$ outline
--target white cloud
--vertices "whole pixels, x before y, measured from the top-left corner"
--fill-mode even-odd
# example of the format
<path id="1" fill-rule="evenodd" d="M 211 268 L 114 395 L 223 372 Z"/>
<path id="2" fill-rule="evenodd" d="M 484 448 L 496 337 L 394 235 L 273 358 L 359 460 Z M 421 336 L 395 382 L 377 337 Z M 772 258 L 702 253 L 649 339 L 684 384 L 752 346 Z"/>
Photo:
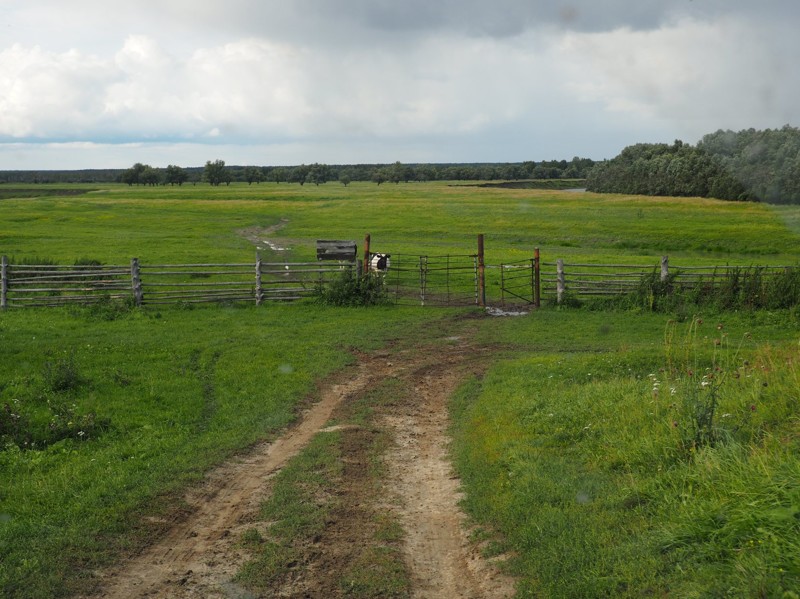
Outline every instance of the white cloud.
<path id="1" fill-rule="evenodd" d="M 69 123 L 69 135 L 80 135 L 94 129 L 95 115 L 103 111 L 97 94 L 113 75 L 106 61 L 73 50 L 60 54 L 47 52 L 38 47 L 24 48 L 19 45 L 0 51 L 0 116 L 0 136 L 25 137 L 47 137 L 68 132 L 62 130 L 62 123 Z"/>
<path id="2" fill-rule="evenodd" d="M 630 142 L 691 140 L 719 128 L 774 127 L 800 120 L 795 100 L 800 94 L 800 79 L 793 63 L 800 49 L 793 27 L 800 3 L 776 0 L 756 8 L 746 0 L 667 0 L 663 2 L 504 0 L 295 0 L 289 2 L 142 0 L 121 4 L 112 11 L 98 1 L 1 0 L 7 23 L 0 46 L 0 143 L 0 156 L 21 156 L 17 142 L 95 141 L 83 157 L 115 141 L 128 151 L 161 153 L 166 144 L 191 156 L 204 143 L 266 154 L 296 156 L 301 149 L 309 154 L 298 161 L 387 160 L 519 160 L 586 155 L 596 158 L 611 157 Z M 51 146 L 46 156 L 66 146 Z M 133 160 L 157 161 L 139 154 Z"/>
<path id="3" fill-rule="evenodd" d="M 18 92 L 7 97 L 0 134 L 11 137 L 73 137 L 82 133 L 92 138 L 112 135 L 126 141 L 155 138 L 194 138 L 210 134 L 228 139 L 257 139 L 265 136 L 424 135 L 473 132 L 522 117 L 532 103 L 541 101 L 548 95 L 538 79 L 552 80 L 553 73 L 547 62 L 529 52 L 523 43 L 513 47 L 489 39 L 476 41 L 454 38 L 428 41 L 404 56 L 379 50 L 367 55 L 351 52 L 327 57 L 263 40 L 250 39 L 197 51 L 185 61 L 171 56 L 151 38 L 131 35 L 112 59 L 102 60 L 71 51 L 61 54 L 44 53 L 39 48 L 25 49 L 17 46 L 0 56 L 0 66 L 9 66 L 9 85 Z M 13 64 L 27 66 L 12 70 Z"/>

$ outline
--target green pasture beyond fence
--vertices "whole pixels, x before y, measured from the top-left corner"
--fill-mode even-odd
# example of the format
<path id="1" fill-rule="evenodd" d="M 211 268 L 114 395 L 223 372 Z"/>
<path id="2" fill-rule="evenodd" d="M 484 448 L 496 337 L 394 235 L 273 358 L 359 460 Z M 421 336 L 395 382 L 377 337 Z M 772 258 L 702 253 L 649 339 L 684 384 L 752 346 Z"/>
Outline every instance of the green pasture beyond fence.
<path id="1" fill-rule="evenodd" d="M 706 296 L 722 293 L 746 293 L 763 305 L 770 305 L 766 294 L 797 295 L 800 291 L 800 269 L 790 266 L 673 266 L 665 255 L 657 265 L 579 264 L 540 261 L 538 248 L 530 260 L 494 265 L 484 264 L 482 236 L 476 254 L 442 256 L 390 254 L 389 269 L 376 271 L 371 259 L 382 254 L 371 252 L 367 240 L 363 259 L 331 260 L 321 259 L 316 262 L 263 262 L 259 256 L 251 263 L 144 264 L 135 258 L 125 265 L 82 264 L 76 265 L 38 264 L 15 264 L 3 255 L 0 282 L 0 308 L 60 306 L 114 301 L 125 302 L 136 306 L 174 304 L 253 302 L 257 305 L 272 301 L 291 301 L 310 296 L 319 288 L 342 276 L 360 276 L 364 273 L 383 278 L 389 300 L 401 305 L 447 306 L 525 305 L 538 308 L 541 301 L 558 304 L 574 300 L 696 292 Z M 772 297 L 772 304 L 781 305 L 783 297 Z M 795 305 L 799 298 L 788 298 L 789 305 Z M 776 285 L 770 283 L 777 280 L 790 282 Z"/>

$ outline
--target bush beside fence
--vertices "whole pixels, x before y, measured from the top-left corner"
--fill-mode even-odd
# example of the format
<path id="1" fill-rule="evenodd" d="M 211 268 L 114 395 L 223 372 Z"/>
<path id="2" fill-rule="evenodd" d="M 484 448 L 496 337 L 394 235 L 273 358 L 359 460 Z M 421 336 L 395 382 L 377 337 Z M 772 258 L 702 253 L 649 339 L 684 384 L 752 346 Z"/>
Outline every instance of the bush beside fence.
<path id="1" fill-rule="evenodd" d="M 682 304 L 713 305 L 721 309 L 767 309 L 789 308 L 800 304 L 800 266 L 673 266 L 665 255 L 660 264 L 649 268 L 641 265 L 568 264 L 561 259 L 554 263 L 541 263 L 546 272 L 541 278 L 543 294 L 551 303 L 562 304 L 585 300 L 604 300 L 632 303 L 652 310 L 670 310 Z"/>

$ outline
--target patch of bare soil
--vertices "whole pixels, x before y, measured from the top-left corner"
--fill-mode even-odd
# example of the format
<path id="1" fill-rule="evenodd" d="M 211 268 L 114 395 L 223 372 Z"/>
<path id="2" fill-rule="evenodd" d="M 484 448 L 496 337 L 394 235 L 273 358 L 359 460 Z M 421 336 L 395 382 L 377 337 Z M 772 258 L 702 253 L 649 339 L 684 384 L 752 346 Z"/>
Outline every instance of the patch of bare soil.
<path id="1" fill-rule="evenodd" d="M 304 540 L 303 563 L 290 565 L 280 587 L 270 590 L 269 597 L 332 597 L 349 596 L 341 582 L 373 545 L 381 513 L 390 512 L 403 526 L 402 553 L 414 597 L 461 598 L 512 597 L 514 583 L 482 559 L 476 547 L 468 541 L 463 516 L 458 508 L 459 486 L 447 458 L 447 401 L 463 377 L 482 368 L 482 352 L 456 337 L 447 345 L 393 353 L 381 352 L 362 357 L 346 377 L 323 384 L 319 401 L 302 416 L 302 421 L 273 443 L 258 445 L 247 455 L 223 465 L 209 475 L 202 487 L 186 494 L 187 518 L 171 526 L 163 538 L 130 561 L 102 575 L 103 590 L 97 597 L 125 598 L 136 597 L 257 597 L 231 581 L 248 556 L 238 543 L 241 533 L 252 527 L 260 503 L 270 495 L 270 479 L 319 432 L 325 429 L 332 415 L 345 422 L 349 405 L 390 376 L 402 380 L 407 391 L 379 408 L 368 426 L 340 425 L 344 471 L 341 486 L 334 490 L 339 500 L 318 538 Z M 383 485 L 376 487 L 374 469 L 375 443 L 385 444 Z"/>
<path id="2" fill-rule="evenodd" d="M 406 533 L 405 553 L 413 578 L 413 596 L 420 598 L 480 598 L 511 597 L 514 593 L 514 582 L 483 559 L 478 549 L 468 539 L 464 516 L 458 508 L 460 486 L 449 461 L 446 430 L 448 425 L 447 403 L 464 376 L 464 368 L 477 358 L 476 351 L 468 346 L 461 345 L 440 356 L 438 360 L 415 371 L 413 377 L 414 395 L 384 419 L 394 432 L 396 444 L 388 456 L 390 486 L 399 499 L 398 513 Z"/>
<path id="3" fill-rule="evenodd" d="M 270 239 L 272 235 L 286 226 L 289 222 L 287 218 L 282 218 L 279 222 L 268 227 L 263 227 L 253 226 L 242 229 L 236 231 L 237 234 L 243 237 L 255 245 L 258 250 L 270 250 L 276 252 L 280 252 L 287 251 L 289 248 L 283 246 Z"/>

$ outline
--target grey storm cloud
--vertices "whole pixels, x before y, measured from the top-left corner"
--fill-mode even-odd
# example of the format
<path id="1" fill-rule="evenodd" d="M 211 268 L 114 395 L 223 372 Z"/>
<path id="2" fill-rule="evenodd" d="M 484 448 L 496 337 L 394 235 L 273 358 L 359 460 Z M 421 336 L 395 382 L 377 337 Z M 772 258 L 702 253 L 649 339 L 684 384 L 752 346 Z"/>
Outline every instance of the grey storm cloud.
<path id="1" fill-rule="evenodd" d="M 683 18 L 707 20 L 725 15 L 738 14 L 752 18 L 762 18 L 773 13 L 783 18 L 800 16 L 800 4 L 794 0 L 767 0 L 763 3 L 747 0 L 494 0 L 299 0 L 289 3 L 263 2 L 256 5 L 246 0 L 235 0 L 224 5 L 225 16 L 218 14 L 213 17 L 219 26 L 245 27 L 253 33 L 268 32 L 288 36 L 301 36 L 310 29 L 319 34 L 317 26 L 343 27 L 350 33 L 377 31 L 403 34 L 442 32 L 453 32 L 500 37 L 517 35 L 530 29 L 553 28 L 585 32 L 599 32 L 625 28 L 636 30 L 650 30 Z"/>

